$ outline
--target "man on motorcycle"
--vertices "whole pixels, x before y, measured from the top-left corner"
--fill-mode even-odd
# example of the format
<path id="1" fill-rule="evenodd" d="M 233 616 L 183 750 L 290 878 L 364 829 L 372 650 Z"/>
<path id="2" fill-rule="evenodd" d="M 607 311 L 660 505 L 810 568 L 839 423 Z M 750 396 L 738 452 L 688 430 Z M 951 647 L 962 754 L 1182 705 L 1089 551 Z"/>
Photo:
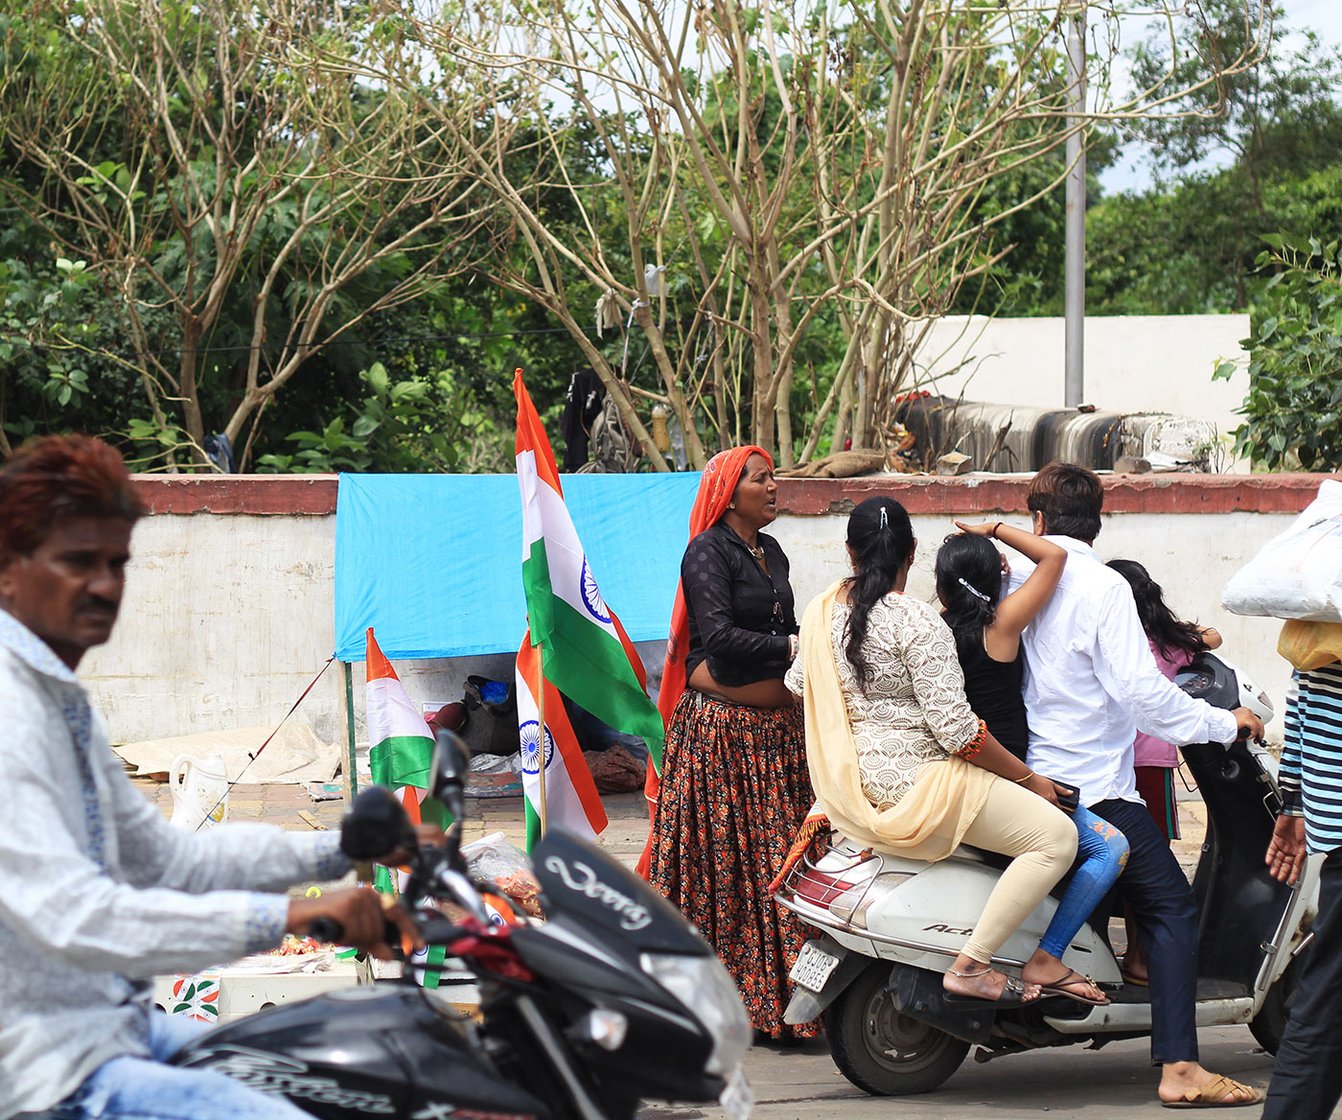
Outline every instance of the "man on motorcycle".
<path id="1" fill-rule="evenodd" d="M 1162 1067 L 1158 1094 L 1162 1102 L 1199 1106 L 1240 1106 L 1262 1101 L 1262 1091 L 1211 1073 L 1199 1065 L 1195 1017 L 1197 969 L 1195 900 L 1187 880 L 1136 791 L 1132 748 L 1137 729 L 1174 743 L 1230 742 L 1243 730 L 1261 737 L 1263 723 L 1245 707 L 1226 712 L 1188 696 L 1162 675 L 1152 656 L 1127 581 L 1103 564 L 1091 546 L 1101 527 L 1102 485 L 1093 471 L 1056 461 L 1039 470 L 1027 493 L 1034 531 L 1068 550 L 1068 563 L 1055 594 L 1021 638 L 1026 660 L 1024 692 L 1029 720 L 1028 766 L 1054 780 L 1080 789 L 1080 803 L 1121 830 L 1130 842 L 1130 857 L 1117 885 L 1134 910 L 1149 960 L 1153 1062 Z M 1023 580 L 1029 571 L 1012 570 L 1012 583 Z"/>
<path id="2" fill-rule="evenodd" d="M 0 853 L 0 1119 L 46 1110 L 61 1118 L 153 1116 L 171 1120 L 296 1120 L 304 1114 L 287 1103 L 215 1074 L 162 1065 L 199 1025 L 151 1012 L 147 980 L 158 972 L 191 971 L 279 945 L 285 933 L 304 934 L 318 916 L 340 921 L 349 942 L 387 956 L 384 919 L 390 918 L 413 938 L 413 929 L 397 908 L 386 910 L 369 889 L 335 891 L 314 899 L 288 899 L 282 892 L 298 882 L 339 877 L 349 869 L 334 833 L 293 834 L 265 825 L 228 825 L 196 836 L 173 828 L 130 784 L 74 672 L 86 651 L 109 640 L 121 604 L 133 525 L 144 511 L 119 455 L 103 442 L 85 437 L 46 437 L 23 447 L 0 472 L 0 763 L 7 794 Z"/>

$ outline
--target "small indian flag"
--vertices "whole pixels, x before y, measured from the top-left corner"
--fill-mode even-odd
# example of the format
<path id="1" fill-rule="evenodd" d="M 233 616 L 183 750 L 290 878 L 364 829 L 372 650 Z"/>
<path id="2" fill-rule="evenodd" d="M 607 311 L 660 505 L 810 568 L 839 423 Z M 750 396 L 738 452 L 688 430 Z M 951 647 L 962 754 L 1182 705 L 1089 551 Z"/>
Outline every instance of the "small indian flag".
<path id="1" fill-rule="evenodd" d="M 615 730 L 643 737 L 654 757 L 659 759 L 665 730 L 660 712 L 647 695 L 643 664 L 614 611 L 604 601 L 565 504 L 553 451 L 518 369 L 515 374 L 514 389 L 518 407 L 516 461 L 523 511 L 522 567 L 531 641 L 541 650 L 544 678 L 564 695 Z"/>
<path id="2" fill-rule="evenodd" d="M 412 823 L 446 824 L 446 812 L 439 802 L 427 797 L 434 742 L 425 718 L 415 709 L 394 669 L 377 645 L 373 628 L 369 626 L 366 637 L 366 686 L 365 711 L 370 753 L 370 770 L 374 782 L 391 788 L 402 803 Z M 378 886 L 390 884 L 385 869 L 378 867 Z"/>
<path id="3" fill-rule="evenodd" d="M 541 836 L 539 759 L 544 759 L 547 824 L 593 840 L 608 824 L 604 808 L 557 689 L 542 676 L 539 652 L 532 646 L 529 632 L 524 638 L 516 663 L 516 687 L 526 824 L 526 844 L 529 852 Z M 544 729 L 540 721 L 538 689 L 544 687 Z"/>

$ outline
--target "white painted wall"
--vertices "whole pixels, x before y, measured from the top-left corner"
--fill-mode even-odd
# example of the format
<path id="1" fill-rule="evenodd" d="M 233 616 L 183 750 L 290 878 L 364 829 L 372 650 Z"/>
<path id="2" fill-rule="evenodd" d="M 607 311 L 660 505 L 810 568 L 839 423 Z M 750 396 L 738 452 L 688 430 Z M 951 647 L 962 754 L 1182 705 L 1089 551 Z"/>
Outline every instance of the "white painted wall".
<path id="1" fill-rule="evenodd" d="M 1111 412 L 1163 412 L 1213 421 L 1224 435 L 1244 421 L 1234 414 L 1248 392 L 1247 358 L 1238 343 L 1250 333 L 1247 314 L 1222 315 L 1089 317 L 1085 323 L 1085 402 Z M 957 316 L 936 323 L 919 355 L 920 386 L 945 396 L 1042 408 L 1064 408 L 1064 326 L 1062 318 L 998 319 Z M 1211 373 L 1219 358 L 1237 359 L 1240 371 L 1229 381 L 1211 381 Z"/>
<path id="2" fill-rule="evenodd" d="M 1278 714 L 1269 728 L 1269 738 L 1279 742 L 1290 668 L 1274 651 L 1282 623 L 1276 620 L 1233 616 L 1219 608 L 1220 591 L 1232 574 L 1264 544 L 1289 524 L 1295 515 L 1238 513 L 1220 514 L 1106 514 L 1095 548 L 1102 559 L 1127 558 L 1139 560 L 1160 584 L 1173 611 L 1186 619 L 1217 627 L 1225 638 L 1222 654 L 1241 668 L 1269 695 Z M 807 518 L 782 516 L 772 528 L 790 559 L 793 586 L 799 603 L 806 602 L 847 571 L 843 542 L 845 517 Z M 954 526 L 949 518 L 916 516 L 912 519 L 919 545 L 907 592 L 934 602 L 934 562 L 936 549 Z M 1028 518 L 1023 515 L 1006 521 L 1028 529 Z"/>
<path id="3" fill-rule="evenodd" d="M 117 742 L 278 722 L 333 650 L 334 517 L 196 516 L 155 515 L 138 524 L 123 614 L 112 642 L 88 655 L 82 673 Z M 1279 622 L 1225 616 L 1218 607 L 1220 589 L 1239 564 L 1291 521 L 1291 515 L 1235 513 L 1220 515 L 1108 514 L 1097 547 L 1102 556 L 1139 558 L 1162 584 L 1175 611 L 1219 628 L 1226 638 L 1226 654 L 1243 666 L 1281 709 L 1289 672 L 1274 651 Z M 793 586 L 802 605 L 843 573 L 844 516 L 806 517 L 783 515 L 773 528 L 791 561 Z M 440 663 L 406 661 L 397 666 L 415 702 L 459 700 L 468 672 L 512 680 L 512 657 L 505 654 Z M 339 664 L 333 666 L 297 713 L 328 741 L 344 744 L 344 683 Z M 933 551 L 952 526 L 947 518 L 917 517 L 914 524 L 921 543 L 910 592 L 931 599 Z M 362 737 L 362 666 L 354 666 L 354 698 Z M 641 645 L 645 659 L 660 663 L 660 643 Z"/>

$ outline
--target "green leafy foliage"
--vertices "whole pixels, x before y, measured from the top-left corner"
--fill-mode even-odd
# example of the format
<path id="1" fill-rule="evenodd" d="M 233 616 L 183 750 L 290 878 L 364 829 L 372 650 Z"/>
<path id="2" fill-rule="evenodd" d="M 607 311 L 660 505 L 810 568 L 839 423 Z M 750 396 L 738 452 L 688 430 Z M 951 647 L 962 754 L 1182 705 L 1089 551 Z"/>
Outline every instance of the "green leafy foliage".
<path id="1" fill-rule="evenodd" d="M 264 473 L 326 473 L 353 471 L 478 473 L 503 470 L 511 459 L 512 426 L 479 402 L 446 371 L 394 379 L 385 366 L 377 362 L 358 375 L 369 394 L 356 404 L 344 404 L 339 414 L 319 430 L 299 430 L 286 437 L 295 450 L 290 453 L 269 453 L 260 457 L 257 468 Z"/>
<path id="2" fill-rule="evenodd" d="M 1269 247 L 1258 259 L 1259 268 L 1270 273 L 1250 311 L 1251 335 L 1242 343 L 1250 355 L 1248 396 L 1242 410 L 1248 421 L 1235 432 L 1237 450 L 1268 469 L 1342 470 L 1342 242 L 1335 240 L 1323 245 L 1316 238 L 1298 241 L 1279 235 L 1264 237 Z M 1214 376 L 1228 378 L 1234 367 L 1223 362 Z"/>

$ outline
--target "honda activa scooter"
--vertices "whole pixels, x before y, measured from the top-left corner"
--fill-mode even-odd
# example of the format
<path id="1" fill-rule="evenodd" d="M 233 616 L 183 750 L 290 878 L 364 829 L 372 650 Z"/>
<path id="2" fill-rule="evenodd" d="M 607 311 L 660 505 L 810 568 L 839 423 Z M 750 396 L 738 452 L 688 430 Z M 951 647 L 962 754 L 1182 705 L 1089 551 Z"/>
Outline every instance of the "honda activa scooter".
<path id="1" fill-rule="evenodd" d="M 833 833 L 818 837 L 785 881 L 776 901 L 824 935 L 806 943 L 791 974 L 795 987 L 785 1021 L 800 1023 L 824 1013 L 828 1043 L 838 1068 L 853 1084 L 875 1095 L 904 1095 L 934 1090 L 955 1072 L 973 1046 L 978 1061 L 1044 1047 L 1086 1043 L 1093 1047 L 1151 1033 L 1149 989 L 1124 983 L 1107 935 L 1107 916 L 1081 927 L 1062 961 L 1106 990 L 1112 1003 L 1095 1008 L 1056 996 L 1009 1008 L 944 1000 L 942 977 L 980 915 L 1006 857 L 965 847 L 934 865 L 871 850 Z M 1209 826 L 1192 887 L 1199 907 L 1197 1025 L 1247 1024 L 1260 1045 L 1274 1054 L 1285 1025 L 1295 976 L 1317 903 L 1317 868 L 1312 860 L 1293 888 L 1268 875 L 1264 858 L 1281 803 L 1273 757 L 1259 743 L 1184 746 L 1182 755 L 1205 800 Z M 1272 716 L 1271 703 L 1226 662 L 1208 653 L 1175 678 L 1184 692 L 1227 710 L 1244 704 L 1266 721 Z M 1056 909 L 1060 886 L 1005 943 L 992 964 L 1016 975 L 1038 944 Z"/>
<path id="2" fill-rule="evenodd" d="M 398 849 L 413 852 L 405 899 L 447 901 L 468 915 L 455 921 L 429 906 L 413 912 L 424 940 L 463 961 L 478 977 L 481 996 L 479 1019 L 461 1013 L 410 978 L 357 987 L 275 1007 L 207 1033 L 175 1056 L 173 1064 L 217 1071 L 324 1118 L 379 1117 L 432 1120 L 629 1120 L 643 1098 L 721 1103 L 731 1120 L 746 1120 L 753 1100 L 741 1066 L 752 1031 L 732 980 L 711 949 L 678 912 L 636 876 L 591 844 L 557 831 L 536 845 L 533 858 L 547 921 L 497 926 L 486 909 L 491 885 L 473 881 L 460 854 L 460 825 L 448 829 L 446 847 L 420 849 L 400 803 L 384 788 L 362 791 L 342 825 L 342 849 L 355 861 L 382 857 Z M 462 821 L 464 753 L 450 732 L 438 732 L 431 791 Z M 341 931 L 332 924 L 310 931 L 319 939 L 340 941 Z M 399 932 L 389 928 L 389 944 L 399 943 Z"/>

